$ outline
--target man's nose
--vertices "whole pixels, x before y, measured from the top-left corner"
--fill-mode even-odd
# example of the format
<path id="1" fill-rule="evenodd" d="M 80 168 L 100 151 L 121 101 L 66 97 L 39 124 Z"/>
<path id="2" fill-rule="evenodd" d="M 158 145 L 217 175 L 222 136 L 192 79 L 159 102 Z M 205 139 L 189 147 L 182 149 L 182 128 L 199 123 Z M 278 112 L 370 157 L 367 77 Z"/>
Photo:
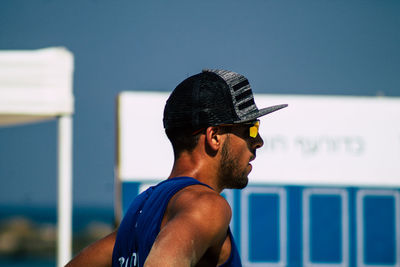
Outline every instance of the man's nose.
<path id="1" fill-rule="evenodd" d="M 261 136 L 259 135 L 261 134 L 258 134 L 255 139 L 254 142 L 253 147 L 255 148 L 253 149 L 258 149 L 262 147 L 264 144 L 264 142 Z"/>

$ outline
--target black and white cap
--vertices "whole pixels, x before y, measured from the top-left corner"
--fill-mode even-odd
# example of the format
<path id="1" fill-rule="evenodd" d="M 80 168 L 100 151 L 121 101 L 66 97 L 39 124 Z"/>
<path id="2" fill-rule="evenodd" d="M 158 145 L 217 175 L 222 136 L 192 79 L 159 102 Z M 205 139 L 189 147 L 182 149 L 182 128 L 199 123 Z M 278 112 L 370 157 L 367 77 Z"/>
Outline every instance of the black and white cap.
<path id="1" fill-rule="evenodd" d="M 206 69 L 201 72 L 186 79 L 176 87 L 169 97 L 165 106 L 163 123 L 165 129 L 182 128 L 187 128 L 195 130 L 200 128 L 222 124 L 242 123 L 246 122 L 253 121 L 260 117 L 288 106 L 287 104 L 277 105 L 261 109 L 257 108 L 249 82 L 243 75 L 231 71 Z"/>

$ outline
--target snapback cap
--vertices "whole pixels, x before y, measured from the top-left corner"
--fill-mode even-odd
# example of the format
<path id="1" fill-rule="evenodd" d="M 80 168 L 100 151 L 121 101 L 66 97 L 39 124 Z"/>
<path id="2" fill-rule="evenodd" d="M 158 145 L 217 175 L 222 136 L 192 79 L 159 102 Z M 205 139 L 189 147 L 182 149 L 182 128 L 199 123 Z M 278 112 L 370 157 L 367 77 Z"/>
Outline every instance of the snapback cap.
<path id="1" fill-rule="evenodd" d="M 200 73 L 187 78 L 176 87 L 169 97 L 165 105 L 163 123 L 165 129 L 184 128 L 194 129 L 194 130 L 210 126 L 215 126 L 221 124 L 236 124 L 253 121 L 260 117 L 288 106 L 287 104 L 276 105 L 261 109 L 257 108 L 249 82 L 243 75 L 230 71 L 205 69 Z"/>

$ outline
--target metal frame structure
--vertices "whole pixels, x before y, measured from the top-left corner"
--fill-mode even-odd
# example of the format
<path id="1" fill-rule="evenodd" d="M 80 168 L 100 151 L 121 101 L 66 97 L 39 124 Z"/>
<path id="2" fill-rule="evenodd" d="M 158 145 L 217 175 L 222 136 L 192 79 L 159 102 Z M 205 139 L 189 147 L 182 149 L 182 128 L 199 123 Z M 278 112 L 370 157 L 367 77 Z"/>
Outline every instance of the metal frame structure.
<path id="1" fill-rule="evenodd" d="M 72 243 L 72 150 L 73 144 L 72 140 L 73 132 L 72 114 L 74 110 L 72 89 L 73 71 L 73 55 L 67 49 L 60 47 L 35 50 L 28 50 L 16 51 L 10 50 L 0 51 L 0 126 L 11 126 L 26 123 L 32 123 L 52 119 L 58 119 L 58 202 L 57 215 L 58 219 L 57 233 L 58 237 L 57 244 L 57 266 L 63 266 L 71 259 Z"/>

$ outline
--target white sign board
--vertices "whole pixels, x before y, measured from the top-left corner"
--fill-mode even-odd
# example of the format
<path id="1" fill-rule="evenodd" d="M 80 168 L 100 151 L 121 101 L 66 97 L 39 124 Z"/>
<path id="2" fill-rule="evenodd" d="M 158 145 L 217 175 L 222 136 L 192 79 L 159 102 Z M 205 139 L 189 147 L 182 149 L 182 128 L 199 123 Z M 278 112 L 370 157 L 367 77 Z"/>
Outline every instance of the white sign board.
<path id="1" fill-rule="evenodd" d="M 349 186 L 353 185 L 374 186 L 400 186 L 400 98 L 374 97 L 303 96 L 277 95 L 258 95 L 254 96 L 257 106 L 261 108 L 277 104 L 288 103 L 289 107 L 261 118 L 260 134 L 264 140 L 264 146 L 257 151 L 257 157 L 253 163 L 253 169 L 249 177 L 251 183 L 276 184 L 340 185 Z M 164 132 L 162 120 L 164 106 L 169 93 L 124 92 L 119 95 L 118 114 L 118 146 L 117 177 L 122 180 L 164 180 L 170 173 L 173 161 L 172 148 Z"/>
<path id="2" fill-rule="evenodd" d="M 12 125 L 22 123 L 38 121 L 55 117 L 61 115 L 73 114 L 74 108 L 74 99 L 72 90 L 74 62 L 73 54 L 65 48 L 61 47 L 52 47 L 35 50 L 4 50 L 0 51 L 0 125 Z"/>

